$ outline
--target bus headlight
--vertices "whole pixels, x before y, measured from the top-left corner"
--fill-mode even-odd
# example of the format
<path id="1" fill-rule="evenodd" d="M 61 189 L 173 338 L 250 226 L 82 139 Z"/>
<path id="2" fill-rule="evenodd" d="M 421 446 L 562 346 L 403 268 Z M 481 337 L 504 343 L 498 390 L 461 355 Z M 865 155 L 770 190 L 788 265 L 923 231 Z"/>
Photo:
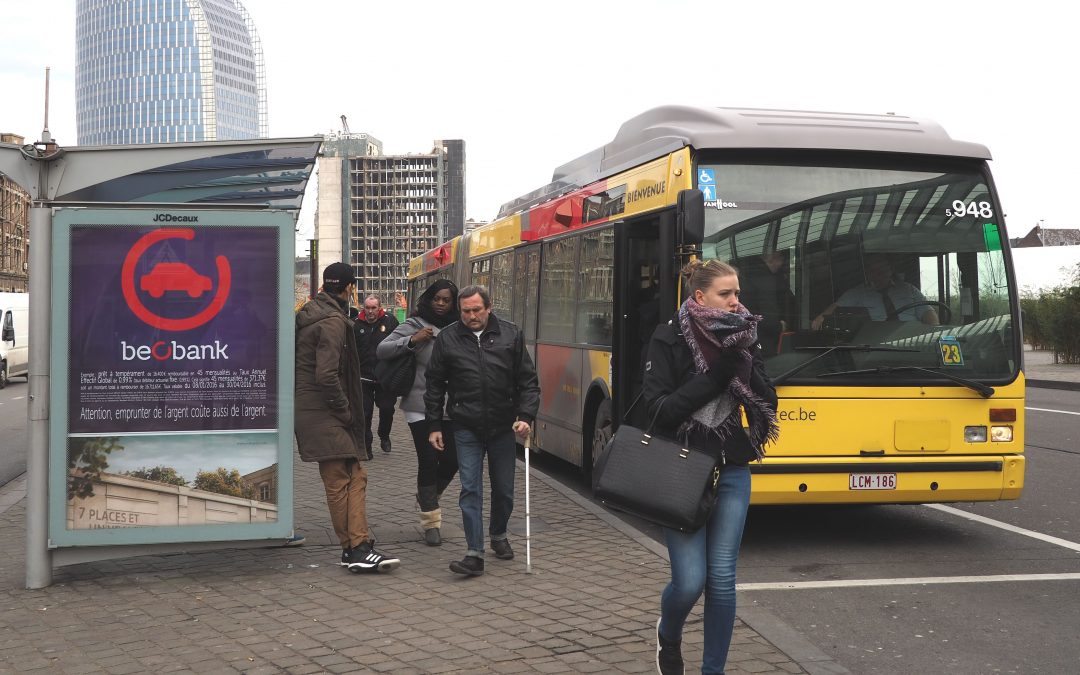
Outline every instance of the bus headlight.
<path id="1" fill-rule="evenodd" d="M 1011 442 L 1013 439 L 1013 430 L 1012 426 L 993 426 L 990 428 L 991 440 L 993 442 Z"/>
<path id="2" fill-rule="evenodd" d="M 987 441 L 987 426 L 966 426 L 964 430 L 964 441 L 970 443 L 979 443 Z"/>

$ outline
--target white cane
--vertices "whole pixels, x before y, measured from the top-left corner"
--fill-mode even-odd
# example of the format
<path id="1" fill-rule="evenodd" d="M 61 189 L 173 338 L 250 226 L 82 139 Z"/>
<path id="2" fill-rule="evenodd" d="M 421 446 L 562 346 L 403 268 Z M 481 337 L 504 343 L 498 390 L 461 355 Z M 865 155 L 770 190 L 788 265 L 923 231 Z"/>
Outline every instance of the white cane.
<path id="1" fill-rule="evenodd" d="M 531 520 L 530 497 L 530 450 L 527 438 L 524 449 L 525 461 L 525 515 L 526 535 L 525 539 L 526 543 L 526 573 L 531 575 Z"/>

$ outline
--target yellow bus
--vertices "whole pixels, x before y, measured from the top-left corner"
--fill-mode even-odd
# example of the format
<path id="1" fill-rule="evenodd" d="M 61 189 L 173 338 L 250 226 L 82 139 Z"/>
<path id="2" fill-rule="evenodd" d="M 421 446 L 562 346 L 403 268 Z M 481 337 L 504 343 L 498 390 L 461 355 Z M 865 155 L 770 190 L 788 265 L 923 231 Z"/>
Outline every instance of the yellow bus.
<path id="1" fill-rule="evenodd" d="M 624 123 L 612 142 L 556 169 L 551 183 L 502 207 L 497 220 L 413 259 L 408 270 L 412 298 L 437 276 L 489 287 L 495 313 L 522 326 L 540 377 L 543 395 L 532 447 L 568 460 L 588 471 L 640 388 L 645 349 L 655 324 L 672 319 L 681 297 L 677 270 L 692 256 L 723 259 L 739 268 L 744 305 L 764 317 L 759 332 L 767 369 L 778 385 L 781 434 L 762 462 L 753 464 L 753 504 L 912 503 L 1017 499 L 1023 490 L 1024 382 L 1017 292 L 1004 221 L 983 145 L 952 140 L 935 122 L 901 116 L 668 106 L 651 110 Z"/>

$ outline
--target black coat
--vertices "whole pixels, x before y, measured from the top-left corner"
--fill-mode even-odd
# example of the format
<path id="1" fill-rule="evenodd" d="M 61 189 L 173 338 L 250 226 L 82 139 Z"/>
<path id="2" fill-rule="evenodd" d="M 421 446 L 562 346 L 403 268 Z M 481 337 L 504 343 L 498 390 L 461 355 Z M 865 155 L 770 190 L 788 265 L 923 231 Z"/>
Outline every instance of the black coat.
<path id="1" fill-rule="evenodd" d="M 525 346 L 522 333 L 514 323 L 500 320 L 491 312 L 487 325 L 478 339 L 466 325 L 459 321 L 448 326 L 438 334 L 426 371 L 425 413 L 430 431 L 440 431 L 443 417 L 444 398 L 448 396 L 446 414 L 457 424 L 465 426 L 484 439 L 511 428 L 514 422 L 520 420 L 532 424 L 538 411 L 540 390 L 535 367 Z"/>
<path id="2" fill-rule="evenodd" d="M 643 399 L 648 418 L 636 420 L 646 427 L 656 414 L 656 432 L 674 438 L 677 428 L 703 405 L 725 391 L 730 380 L 720 381 L 708 374 L 695 373 L 693 357 L 676 318 L 656 328 L 649 345 L 643 384 Z M 743 431 L 735 434 L 719 447 L 702 432 L 694 431 L 686 441 L 691 448 L 706 450 L 724 458 L 726 463 L 745 464 L 757 458 L 748 438 Z M 753 359 L 750 375 L 750 388 L 775 410 L 778 402 L 775 390 L 765 371 L 760 354 L 760 345 L 756 343 L 751 347 Z"/>
<path id="3" fill-rule="evenodd" d="M 376 350 L 380 342 L 391 334 L 399 323 L 392 314 L 386 313 L 374 323 L 369 323 L 364 319 L 365 313 L 361 311 L 357 318 L 353 322 L 353 329 L 360 361 L 361 374 L 363 378 L 374 381 L 374 368 L 377 361 Z"/>
<path id="4" fill-rule="evenodd" d="M 759 256 L 747 261 L 739 263 L 739 276 L 742 286 L 740 301 L 752 314 L 760 315 L 764 318 L 758 325 L 759 339 L 766 357 L 776 354 L 781 331 L 781 320 L 789 331 L 795 329 L 798 314 L 796 300 L 788 284 L 786 266 L 773 273 Z"/>

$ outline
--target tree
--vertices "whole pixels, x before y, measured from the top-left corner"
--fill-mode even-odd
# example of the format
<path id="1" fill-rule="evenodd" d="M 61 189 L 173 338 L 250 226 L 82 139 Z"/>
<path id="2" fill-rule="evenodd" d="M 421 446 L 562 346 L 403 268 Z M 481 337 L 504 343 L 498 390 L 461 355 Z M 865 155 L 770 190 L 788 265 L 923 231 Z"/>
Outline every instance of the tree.
<path id="1" fill-rule="evenodd" d="M 252 499 L 256 496 L 254 486 L 245 486 L 237 469 L 230 470 L 220 467 L 213 471 L 198 471 L 192 487 L 202 490 L 230 496 Z"/>
<path id="2" fill-rule="evenodd" d="M 120 445 L 117 437 L 99 437 L 95 438 L 75 438 L 70 441 L 68 451 L 68 499 L 93 497 L 93 483 L 100 480 L 100 474 L 108 468 L 108 456 L 115 450 L 123 450 L 124 446 Z"/>
<path id="3" fill-rule="evenodd" d="M 157 466 L 152 468 L 145 467 L 125 472 L 125 475 L 137 478 L 178 486 L 186 486 L 189 482 L 181 476 L 173 467 Z"/>

